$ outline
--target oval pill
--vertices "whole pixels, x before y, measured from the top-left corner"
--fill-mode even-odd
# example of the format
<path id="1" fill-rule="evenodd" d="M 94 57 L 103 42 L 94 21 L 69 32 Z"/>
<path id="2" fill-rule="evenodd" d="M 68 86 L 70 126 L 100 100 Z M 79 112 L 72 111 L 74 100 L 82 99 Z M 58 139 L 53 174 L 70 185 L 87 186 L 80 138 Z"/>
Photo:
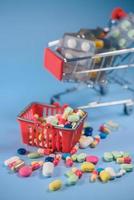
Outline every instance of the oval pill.
<path id="1" fill-rule="evenodd" d="M 55 180 L 49 184 L 49 189 L 50 191 L 54 191 L 59 190 L 62 186 L 62 181 L 58 179 L 56 180 Z"/>

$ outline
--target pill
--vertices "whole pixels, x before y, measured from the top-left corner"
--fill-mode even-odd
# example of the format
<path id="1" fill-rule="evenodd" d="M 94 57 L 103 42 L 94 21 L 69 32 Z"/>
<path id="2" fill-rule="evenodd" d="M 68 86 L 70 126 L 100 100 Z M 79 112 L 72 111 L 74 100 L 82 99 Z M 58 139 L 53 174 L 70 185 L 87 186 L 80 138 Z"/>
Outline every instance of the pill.
<path id="1" fill-rule="evenodd" d="M 105 170 L 106 171 L 110 174 L 110 180 L 113 180 L 116 176 L 116 174 L 113 168 L 111 167 L 106 167 Z"/>
<path id="2" fill-rule="evenodd" d="M 19 148 L 17 151 L 17 153 L 21 155 L 25 155 L 27 152 L 27 150 L 23 148 Z"/>
<path id="3" fill-rule="evenodd" d="M 82 177 L 83 172 L 79 169 L 75 167 L 73 169 L 72 167 L 72 172 L 77 176 L 80 178 Z"/>
<path id="4" fill-rule="evenodd" d="M 68 48 L 70 48 L 75 49 L 77 45 L 77 43 L 75 39 L 74 38 L 70 38 L 69 40 L 68 38 L 67 44 Z"/>
<path id="5" fill-rule="evenodd" d="M 102 182 L 108 182 L 110 180 L 110 176 L 109 172 L 108 172 L 104 170 L 100 172 L 99 177 Z"/>
<path id="6" fill-rule="evenodd" d="M 109 128 L 104 125 L 101 125 L 99 129 L 100 132 L 101 130 L 101 132 L 109 134 L 111 132 L 110 129 L 107 129 Z"/>
<path id="7" fill-rule="evenodd" d="M 125 38 L 121 38 L 118 43 L 118 45 L 122 48 L 124 48 L 126 46 L 127 40 Z"/>
<path id="8" fill-rule="evenodd" d="M 59 164 L 60 160 L 56 158 L 53 160 L 54 167 L 55 166 L 57 166 Z"/>
<path id="9" fill-rule="evenodd" d="M 77 153 L 77 152 L 79 148 L 79 147 L 75 145 L 71 150 L 70 153 L 72 155 L 76 153 Z"/>
<path id="10" fill-rule="evenodd" d="M 51 177 L 53 175 L 54 169 L 54 164 L 51 162 L 45 162 L 43 165 L 42 172 L 43 176 L 47 177 Z"/>
<path id="11" fill-rule="evenodd" d="M 31 152 L 33 153 L 29 153 L 28 156 L 27 154 L 28 158 L 33 159 L 42 157 L 42 154 L 41 154 L 37 152 Z"/>
<path id="12" fill-rule="evenodd" d="M 98 173 L 99 175 L 101 171 L 104 171 L 104 168 L 97 168 L 97 170 L 96 170 Z"/>
<path id="13" fill-rule="evenodd" d="M 120 35 L 120 30 L 118 29 L 113 29 L 111 32 L 111 36 L 115 38 L 118 38 Z"/>
<path id="14" fill-rule="evenodd" d="M 116 172 L 116 178 L 119 178 L 126 174 L 126 170 L 122 169 L 121 168 L 117 174 Z"/>
<path id="15" fill-rule="evenodd" d="M 46 119 L 47 123 L 50 123 L 51 125 L 55 125 L 54 126 L 58 124 L 58 119 L 54 116 L 48 116 Z"/>
<path id="16" fill-rule="evenodd" d="M 72 124 L 68 123 L 69 124 L 65 124 L 64 127 L 65 128 L 72 128 Z"/>
<path id="17" fill-rule="evenodd" d="M 86 113 L 82 110 L 80 109 L 75 113 L 81 117 L 83 117 L 85 114 Z"/>
<path id="18" fill-rule="evenodd" d="M 19 159 L 20 160 L 15 161 L 13 165 L 10 167 L 9 167 L 12 171 L 16 172 L 19 171 L 20 168 L 25 165 L 24 161 Z"/>
<path id="19" fill-rule="evenodd" d="M 62 159 L 65 160 L 66 160 L 67 157 L 70 157 L 70 153 L 63 153 L 62 155 Z"/>
<path id="20" fill-rule="evenodd" d="M 85 127 L 84 130 L 84 135 L 87 136 L 92 136 L 93 132 L 93 128 L 89 126 L 90 127 Z"/>
<path id="21" fill-rule="evenodd" d="M 94 140 L 93 137 L 90 136 L 86 137 L 82 136 L 79 141 L 79 147 L 83 149 L 87 148 L 88 146 L 92 144 Z"/>
<path id="22" fill-rule="evenodd" d="M 68 106 L 68 107 L 65 108 L 63 115 L 65 114 L 66 115 L 72 114 L 73 112 L 73 108 L 72 108 Z"/>
<path id="23" fill-rule="evenodd" d="M 70 171 L 65 172 L 65 176 L 68 177 L 72 177 L 70 176 L 74 175 L 74 173 L 71 169 Z"/>
<path id="24" fill-rule="evenodd" d="M 99 159 L 97 156 L 91 155 L 86 157 L 86 162 L 90 162 L 96 165 L 98 163 Z"/>
<path id="25" fill-rule="evenodd" d="M 91 172 L 95 169 L 95 165 L 92 163 L 88 162 L 84 162 L 81 164 L 81 168 L 82 172 Z"/>
<path id="26" fill-rule="evenodd" d="M 69 122 L 76 122 L 80 120 L 80 119 L 79 115 L 75 114 L 70 114 L 72 115 L 69 115 L 67 119 L 68 119 Z"/>
<path id="27" fill-rule="evenodd" d="M 66 157 L 65 165 L 68 167 L 72 167 L 73 163 L 73 159 L 72 161 L 71 157 Z"/>
<path id="28" fill-rule="evenodd" d="M 80 163 L 85 161 L 86 159 L 87 154 L 85 153 L 81 153 L 77 155 L 77 162 L 79 162 Z"/>
<path id="29" fill-rule="evenodd" d="M 58 179 L 53 181 L 49 184 L 49 190 L 52 191 L 57 191 L 57 190 L 61 189 L 62 185 L 63 185 L 61 180 Z"/>
<path id="30" fill-rule="evenodd" d="M 36 163 L 31 164 L 32 168 L 33 171 L 40 168 L 42 165 L 38 162 L 34 162 Z"/>
<path id="31" fill-rule="evenodd" d="M 110 162 L 113 161 L 113 154 L 109 152 L 105 152 L 103 157 L 104 161 Z"/>
<path id="32" fill-rule="evenodd" d="M 131 22 L 130 22 L 127 20 L 123 20 L 121 24 L 120 23 L 120 27 L 125 31 L 128 31 L 131 26 Z"/>
<path id="33" fill-rule="evenodd" d="M 21 159 L 17 156 L 12 156 L 14 157 L 11 157 L 8 159 L 4 161 L 4 165 L 7 166 L 12 162 L 17 161 L 15 160 Z"/>
<path id="34" fill-rule="evenodd" d="M 93 182 L 95 182 L 97 180 L 98 176 L 98 173 L 95 169 L 92 173 L 91 178 L 90 176 L 90 181 Z"/>
<path id="35" fill-rule="evenodd" d="M 45 158 L 45 162 L 53 162 L 54 160 L 54 158 L 49 156 Z"/>
<path id="36" fill-rule="evenodd" d="M 25 166 L 19 169 L 19 175 L 23 177 L 29 177 L 32 173 L 32 168 L 29 166 Z"/>
<path id="37" fill-rule="evenodd" d="M 71 154 L 71 157 L 73 161 L 77 161 L 77 154 L 73 154 L 72 156 Z"/>
<path id="38" fill-rule="evenodd" d="M 95 44 L 96 48 L 100 48 L 99 49 L 104 47 L 104 41 L 102 40 L 97 40 L 99 39 L 95 40 Z"/>
<path id="39" fill-rule="evenodd" d="M 86 52 L 90 50 L 90 45 L 88 41 L 83 41 L 85 42 L 82 42 L 81 46 L 81 50 Z"/>
<path id="40" fill-rule="evenodd" d="M 134 29 L 130 30 L 128 32 L 128 37 L 133 40 L 134 38 Z"/>
<path id="41" fill-rule="evenodd" d="M 123 152 L 119 151 L 113 151 L 112 154 L 115 160 L 118 158 L 123 157 Z"/>
<path id="42" fill-rule="evenodd" d="M 122 170 L 123 168 L 126 172 L 130 172 L 133 171 L 134 165 L 132 164 L 121 164 L 120 166 Z"/>
<path id="43" fill-rule="evenodd" d="M 70 176 L 67 180 L 67 184 L 68 186 L 73 185 L 75 185 L 77 182 L 79 178 L 77 178 L 79 177 L 74 174 Z"/>
<path id="44" fill-rule="evenodd" d="M 130 157 L 120 157 L 122 158 L 117 158 L 116 161 L 118 164 L 124 164 L 122 163 L 130 164 L 132 160 Z"/>
<path id="45" fill-rule="evenodd" d="M 92 143 L 90 145 L 91 148 L 95 148 L 100 142 L 100 135 L 98 138 L 94 138 Z"/>
<path id="46" fill-rule="evenodd" d="M 102 132 L 99 134 L 99 135 L 101 139 L 106 139 L 107 138 L 107 134 Z"/>

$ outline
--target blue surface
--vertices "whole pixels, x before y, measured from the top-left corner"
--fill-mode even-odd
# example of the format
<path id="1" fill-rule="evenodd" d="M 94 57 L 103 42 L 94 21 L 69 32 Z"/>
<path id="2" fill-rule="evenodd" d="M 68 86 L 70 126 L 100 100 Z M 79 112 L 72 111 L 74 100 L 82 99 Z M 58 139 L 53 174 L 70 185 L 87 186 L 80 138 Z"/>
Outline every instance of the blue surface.
<path id="1" fill-rule="evenodd" d="M 54 178 L 43 178 L 39 170 L 33 173 L 32 177 L 26 178 L 21 178 L 16 174 L 11 174 L 3 165 L 3 161 L 9 157 L 16 154 L 16 150 L 21 147 L 26 147 L 21 143 L 19 127 L 16 120 L 17 114 L 28 104 L 33 101 L 49 102 L 50 97 L 57 92 L 63 91 L 65 88 L 72 87 L 68 84 L 59 82 L 46 71 L 43 68 L 43 50 L 46 46 L 48 41 L 54 40 L 59 38 L 66 32 L 76 31 L 83 27 L 87 27 L 105 26 L 108 20 L 108 17 L 112 9 L 117 6 L 123 7 L 127 12 L 134 11 L 134 2 L 131 0 L 100 0 L 89 1 L 77 0 L 70 0 L 66 1 L 60 0 L 43 0 L 33 1 L 27 0 L 19 1 L 0 0 L 0 64 L 1 68 L 0 85 L 0 199 L 5 200 L 14 199 L 25 200 L 32 199 L 45 200 L 69 199 L 69 198 L 78 200 L 83 199 L 108 200 L 106 199 L 134 200 L 133 184 L 134 186 L 134 173 L 129 173 L 122 178 L 111 181 L 107 184 L 103 184 L 99 182 L 93 184 L 89 183 L 89 174 L 85 175 L 76 186 L 64 188 L 60 191 L 52 193 L 47 191 L 48 183 L 52 180 L 59 177 L 65 182 L 64 172 L 68 169 L 65 168 L 63 163 L 59 166 L 55 168 Z M 134 136 L 133 132 L 134 126 L 134 113 L 130 117 L 122 115 L 122 106 L 117 107 L 94 109 L 89 111 L 89 116 L 90 122 L 97 134 L 98 126 L 110 119 L 118 122 L 120 126 L 119 130 L 108 136 L 106 140 L 101 141 L 100 145 L 95 149 L 87 149 L 86 152 L 97 155 L 101 157 L 105 151 L 119 150 L 128 151 L 134 156 Z M 66 96 L 62 99 L 63 103 L 69 103 L 74 106 L 84 103 L 90 99 L 96 98 L 94 91 L 83 90 L 82 92 Z M 119 87 L 113 86 L 112 91 L 114 96 L 119 93 L 115 90 Z M 98 166 L 100 167 L 107 166 L 101 160 Z M 25 155 L 21 157 L 29 162 Z M 118 168 L 114 163 L 112 165 Z M 29 150 L 34 150 L 28 147 Z M 81 98 L 83 96 L 83 102 Z"/>

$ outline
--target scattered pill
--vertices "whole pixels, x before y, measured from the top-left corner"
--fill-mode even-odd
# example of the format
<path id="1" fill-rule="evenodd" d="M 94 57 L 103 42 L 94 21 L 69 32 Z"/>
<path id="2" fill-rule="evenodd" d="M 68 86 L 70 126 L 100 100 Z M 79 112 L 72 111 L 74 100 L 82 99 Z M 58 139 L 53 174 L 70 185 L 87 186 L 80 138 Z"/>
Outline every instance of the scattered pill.
<path id="1" fill-rule="evenodd" d="M 123 168 L 126 172 L 130 172 L 133 171 L 134 165 L 132 164 L 121 164 L 120 166 L 122 170 Z"/>
<path id="2" fill-rule="evenodd" d="M 55 180 L 49 184 L 49 190 L 52 191 L 57 191 L 57 190 L 61 189 L 62 185 L 63 185 L 61 180 L 57 179 L 58 180 Z"/>
<path id="3" fill-rule="evenodd" d="M 104 170 L 99 173 L 99 177 L 102 182 L 108 182 L 110 179 L 110 173 Z"/>
<path id="4" fill-rule="evenodd" d="M 113 161 L 113 154 L 109 152 L 105 152 L 103 157 L 104 161 L 110 162 Z"/>
<path id="5" fill-rule="evenodd" d="M 43 165 L 42 172 L 43 176 L 47 177 L 51 177 L 53 175 L 54 169 L 54 164 L 51 162 L 45 162 Z"/>
<path id="6" fill-rule="evenodd" d="M 86 159 L 87 154 L 85 153 L 81 153 L 77 155 L 77 162 L 81 163 L 85 161 Z"/>
<path id="7" fill-rule="evenodd" d="M 99 159 L 97 156 L 91 155 L 92 156 L 87 156 L 86 158 L 86 162 L 90 162 L 96 165 L 98 163 Z"/>
<path id="8" fill-rule="evenodd" d="M 21 155 L 25 155 L 27 152 L 27 150 L 23 148 L 19 148 L 17 151 L 17 153 Z"/>
<path id="9" fill-rule="evenodd" d="M 19 169 L 19 175 L 23 177 L 29 177 L 32 173 L 32 168 L 29 166 L 25 166 Z"/>
<path id="10" fill-rule="evenodd" d="M 116 174 L 113 168 L 111 167 L 106 167 L 105 170 L 106 171 L 110 174 L 110 180 L 112 180 L 116 178 Z"/>
<path id="11" fill-rule="evenodd" d="M 31 152 L 33 153 L 29 153 L 28 156 L 27 154 L 28 158 L 33 159 L 42 157 L 42 154 L 41 154 L 37 152 Z"/>
<path id="12" fill-rule="evenodd" d="M 82 172 L 90 172 L 94 171 L 95 167 L 96 166 L 92 163 L 88 162 L 84 162 L 81 164 L 81 168 Z"/>
<path id="13" fill-rule="evenodd" d="M 17 156 L 12 156 L 14 157 L 11 157 L 8 159 L 4 161 L 4 165 L 7 166 L 12 162 L 17 161 L 15 160 L 21 159 Z"/>
<path id="14" fill-rule="evenodd" d="M 90 180 L 91 182 L 95 182 L 97 180 L 98 176 L 98 172 L 95 170 L 94 170 L 91 175 Z"/>
<path id="15" fill-rule="evenodd" d="M 73 174 L 69 177 L 68 177 L 67 181 L 67 185 L 70 186 L 71 185 L 75 185 L 77 182 L 79 178 L 77 178 L 79 177 L 74 174 Z"/>

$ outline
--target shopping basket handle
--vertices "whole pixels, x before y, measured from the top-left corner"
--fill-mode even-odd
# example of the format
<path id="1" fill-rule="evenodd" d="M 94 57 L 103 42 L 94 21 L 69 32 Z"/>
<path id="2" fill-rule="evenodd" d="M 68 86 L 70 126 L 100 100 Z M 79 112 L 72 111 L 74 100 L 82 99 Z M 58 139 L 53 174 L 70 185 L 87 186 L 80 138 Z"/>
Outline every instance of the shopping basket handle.
<path id="1" fill-rule="evenodd" d="M 69 104 L 63 104 L 63 106 L 62 106 L 57 102 L 55 102 L 51 105 L 54 105 L 56 107 L 62 108 L 61 107 L 64 109 L 69 106 L 67 105 Z"/>

